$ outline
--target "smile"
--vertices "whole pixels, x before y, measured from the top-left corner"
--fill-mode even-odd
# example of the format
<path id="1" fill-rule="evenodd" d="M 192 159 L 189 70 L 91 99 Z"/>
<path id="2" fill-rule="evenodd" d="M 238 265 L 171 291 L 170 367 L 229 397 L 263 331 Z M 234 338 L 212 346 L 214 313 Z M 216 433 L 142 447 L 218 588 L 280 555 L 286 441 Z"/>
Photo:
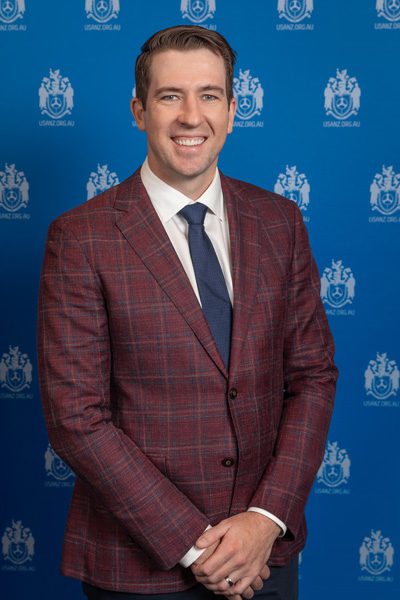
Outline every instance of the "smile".
<path id="1" fill-rule="evenodd" d="M 175 143 L 181 146 L 196 146 L 200 145 L 204 143 L 206 139 L 205 137 L 174 137 L 176 138 L 172 138 Z"/>

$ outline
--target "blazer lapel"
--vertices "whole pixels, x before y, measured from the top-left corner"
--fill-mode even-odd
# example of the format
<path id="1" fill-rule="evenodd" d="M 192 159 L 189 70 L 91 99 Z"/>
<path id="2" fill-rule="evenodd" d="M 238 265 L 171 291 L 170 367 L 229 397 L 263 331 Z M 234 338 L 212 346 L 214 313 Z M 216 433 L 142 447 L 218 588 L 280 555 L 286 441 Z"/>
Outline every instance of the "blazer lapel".
<path id="1" fill-rule="evenodd" d="M 195 335 L 222 373 L 227 377 L 226 370 L 195 294 L 179 259 L 140 179 L 139 170 L 119 186 L 114 204 L 114 208 L 122 213 L 117 218 L 116 223 L 121 232 L 176 307 Z"/>
<path id="2" fill-rule="evenodd" d="M 234 301 L 233 306 L 233 324 L 232 331 L 230 365 L 229 371 L 231 378 L 239 366 L 241 359 L 243 346 L 246 339 L 257 289 L 257 284 L 259 273 L 260 242 L 259 235 L 259 225 L 256 212 L 246 197 L 233 182 L 221 174 L 221 180 L 224 198 L 227 208 L 230 235 L 233 290 Z"/>

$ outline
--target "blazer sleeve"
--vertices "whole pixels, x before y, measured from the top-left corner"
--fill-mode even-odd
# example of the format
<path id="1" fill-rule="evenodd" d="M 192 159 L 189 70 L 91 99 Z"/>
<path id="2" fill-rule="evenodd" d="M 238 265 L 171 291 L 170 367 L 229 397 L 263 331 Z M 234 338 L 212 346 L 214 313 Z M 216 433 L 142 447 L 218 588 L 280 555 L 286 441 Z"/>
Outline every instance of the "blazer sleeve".
<path id="1" fill-rule="evenodd" d="M 291 266 L 289 273 L 287 307 L 284 334 L 284 349 L 283 360 L 284 388 L 281 417 L 272 459 L 266 469 L 250 505 L 265 508 L 285 523 L 288 529 L 284 539 L 295 539 L 303 520 L 305 504 L 318 469 L 322 461 L 333 407 L 337 372 L 333 361 L 334 344 L 320 296 L 320 280 L 317 267 L 311 253 L 306 230 L 301 214 L 296 205 L 292 202 L 294 217 L 292 221 L 293 247 Z"/>
<path id="2" fill-rule="evenodd" d="M 99 278 L 92 268 L 78 240 L 63 224 L 59 225 L 57 221 L 50 226 L 42 271 L 39 299 L 38 340 L 38 356 L 41 393 L 50 442 L 55 450 L 83 481 L 89 485 L 95 496 L 160 568 L 167 570 L 175 566 L 210 522 L 169 479 L 159 471 L 127 435 L 113 423 L 110 390 L 111 353 L 106 305 Z"/>

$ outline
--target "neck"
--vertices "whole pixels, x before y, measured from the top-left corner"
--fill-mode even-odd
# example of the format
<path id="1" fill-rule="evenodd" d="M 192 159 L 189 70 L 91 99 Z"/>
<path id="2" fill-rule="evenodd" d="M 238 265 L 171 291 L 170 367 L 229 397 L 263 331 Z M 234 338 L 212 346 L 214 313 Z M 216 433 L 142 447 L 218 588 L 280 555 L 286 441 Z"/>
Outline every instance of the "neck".
<path id="1" fill-rule="evenodd" d="M 165 183 L 172 187 L 192 200 L 196 200 L 201 197 L 204 192 L 206 191 L 214 179 L 216 171 L 216 164 L 212 170 L 208 170 L 196 177 L 189 177 L 185 178 L 179 175 L 162 173 L 152 163 L 148 156 L 148 161 L 150 169 L 154 174 Z"/>
<path id="2" fill-rule="evenodd" d="M 196 200 L 201 197 L 208 188 L 212 182 L 214 178 L 215 173 L 211 176 L 201 182 L 197 182 L 190 180 L 186 182 L 182 182 L 181 180 L 177 181 L 166 182 L 172 187 L 186 196 L 192 200 Z"/>

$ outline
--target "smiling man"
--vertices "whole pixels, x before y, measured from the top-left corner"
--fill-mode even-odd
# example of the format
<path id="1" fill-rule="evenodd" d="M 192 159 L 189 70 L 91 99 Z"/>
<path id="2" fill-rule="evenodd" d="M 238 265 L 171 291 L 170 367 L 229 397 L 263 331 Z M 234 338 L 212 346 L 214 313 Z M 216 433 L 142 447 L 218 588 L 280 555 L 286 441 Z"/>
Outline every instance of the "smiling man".
<path id="1" fill-rule="evenodd" d="M 319 278 L 300 213 L 294 203 L 265 190 L 222 175 L 217 168 L 218 156 L 233 125 L 236 104 L 232 91 L 234 53 L 222 35 L 196 26 L 178 26 L 155 33 L 144 45 L 136 63 L 136 94 L 131 107 L 139 129 L 147 134 L 148 157 L 129 179 L 59 218 L 50 225 L 40 291 L 38 348 L 42 395 L 50 440 L 57 453 L 74 469 L 77 479 L 66 529 L 62 573 L 81 580 L 87 598 L 101 600 L 201 600 L 222 594 L 234 600 L 257 598 L 288 600 L 297 599 L 297 557 L 305 542 L 304 507 L 323 454 L 332 408 L 336 376 L 333 360 L 333 344 L 319 296 Z"/>

